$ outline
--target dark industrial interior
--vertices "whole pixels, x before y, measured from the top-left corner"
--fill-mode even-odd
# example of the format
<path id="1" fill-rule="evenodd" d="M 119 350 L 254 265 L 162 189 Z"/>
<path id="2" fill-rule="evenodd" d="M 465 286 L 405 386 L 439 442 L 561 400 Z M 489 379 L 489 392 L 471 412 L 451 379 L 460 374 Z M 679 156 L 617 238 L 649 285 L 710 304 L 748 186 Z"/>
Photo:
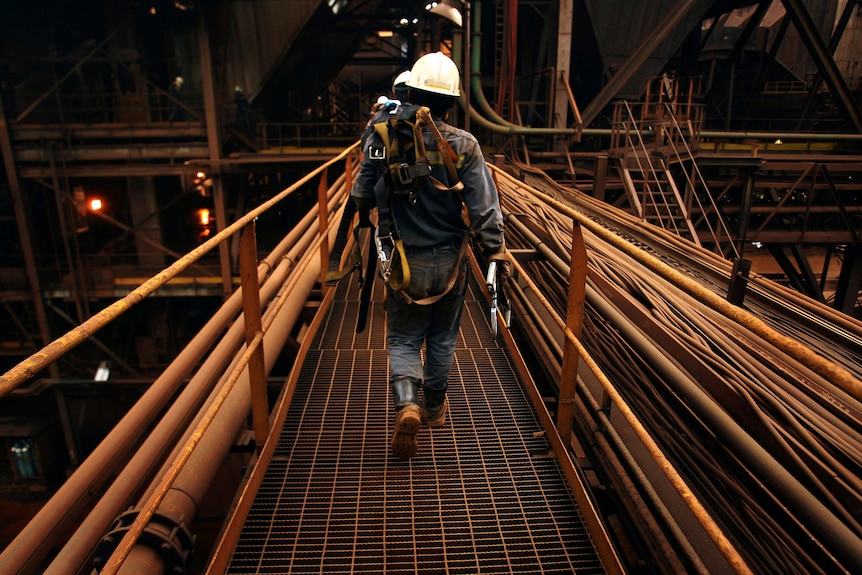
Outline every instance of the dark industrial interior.
<path id="1" fill-rule="evenodd" d="M 749 565 L 716 559 L 678 532 L 650 539 L 652 516 L 674 515 L 679 499 L 659 497 L 672 511 L 622 501 L 619 471 L 591 449 L 595 430 L 612 426 L 609 401 L 585 407 L 598 421 L 561 433 L 602 526 L 611 534 L 609 550 L 598 544 L 602 572 L 653 573 L 850 573 L 862 563 L 851 542 L 862 539 L 862 455 L 852 439 L 862 434 L 862 4 L 852 0 L 258 0 L 49 0 L 0 6 L 0 219 L 0 427 L 5 457 L 0 458 L 0 573 L 101 572 L 130 523 L 116 512 L 114 540 L 96 528 L 99 545 L 80 551 L 81 563 L 65 570 L 52 562 L 123 468 L 121 460 L 81 484 L 67 515 L 47 534 L 26 526 L 112 433 L 124 427 L 124 455 L 155 441 L 149 434 L 177 397 L 149 406 L 153 418 L 132 428 L 126 416 L 162 378 L 176 378 L 175 390 L 192 386 L 198 361 L 175 373 L 172 366 L 245 281 L 239 233 L 210 250 L 209 240 L 257 207 L 280 198 L 254 220 L 259 260 L 279 250 L 291 229 L 298 232 L 325 192 L 350 170 L 342 163 L 319 180 L 302 178 L 355 144 L 378 97 L 392 94 L 392 80 L 423 54 L 442 50 L 460 65 L 463 96 L 447 120 L 476 134 L 503 194 L 529 184 L 599 221 L 607 211 L 630 227 L 656 229 L 671 253 L 697 252 L 708 263 L 687 272 L 668 255 L 658 258 L 695 280 L 725 274 L 715 291 L 770 325 L 793 324 L 803 359 L 820 337 L 836 343 L 823 370 L 804 359 L 777 373 L 798 372 L 843 419 L 833 429 L 836 453 L 806 446 L 792 432 L 747 411 L 757 393 L 729 385 L 718 400 L 744 429 L 764 426 L 763 444 L 789 454 L 787 466 L 826 460 L 842 470 L 801 472 L 801 482 L 834 494 L 827 504 L 848 534 L 833 547 L 816 536 L 835 527 L 818 512 L 791 514 L 795 532 L 768 540 L 736 528 L 752 520 L 736 510 L 716 521 Z M 230 518 L 262 450 L 249 414 L 205 490 L 185 552 L 182 533 L 147 573 L 215 573 L 219 544 L 231 538 Z M 514 305 L 513 337 L 551 415 L 560 416 L 565 331 L 526 320 L 545 313 Z M 660 361 L 628 359 L 621 343 L 604 334 L 614 323 L 589 296 L 612 288 L 592 278 L 582 328 L 585 347 L 598 355 L 611 380 L 657 382 L 665 372 Z M 280 405 L 327 291 L 318 279 L 306 296 L 291 294 L 297 315 L 265 375 L 268 406 Z M 663 446 L 676 464 L 760 484 L 732 448 L 710 468 L 685 451 L 687 426 L 708 418 L 656 383 L 672 414 L 655 436 L 680 434 Z M 514 251 L 525 251 L 529 241 L 569 258 L 569 239 L 559 242 L 538 214 L 507 219 Z M 643 327 L 676 366 L 701 353 L 699 335 L 670 342 Z M 745 300 L 746 281 L 775 290 L 762 298 L 811 310 L 785 318 Z M 569 264 L 549 273 L 542 290 L 565 317 Z M 118 508 L 125 512 L 148 494 L 171 461 L 158 459 Z M 390 566 L 391 572 L 523 572 L 509 553 L 509 565 L 431 568 Z M 646 289 L 623 311 L 644 327 L 664 309 L 647 305 Z M 728 487 L 709 512 L 738 500 L 755 509 L 749 488 Z M 712 363 L 693 378 L 706 390 L 712 380 L 736 380 Z M 117 305 L 165 270 L 172 276 L 138 301 Z M 778 365 L 794 352 L 791 342 L 766 352 L 765 364 Z M 750 515 L 782 513 L 782 498 L 770 499 Z M 709 432 L 703 452 L 724 451 L 722 434 Z M 591 262 L 613 260 L 616 252 L 593 248 L 587 241 Z M 98 314 L 113 316 L 95 331 L 77 329 Z M 522 203 L 525 214 L 539 200 L 511 199 L 507 211 Z M 175 264 L 206 246 L 207 251 L 179 270 Z M 688 477 L 702 498 L 710 483 Z M 813 436 L 806 421 L 786 426 Z M 792 560 L 768 551 L 788 546 Z M 289 572 L 230 568 L 220 572 Z M 550 344 L 535 344 L 544 329 Z M 521 254 L 527 268 L 538 257 Z M 738 370 L 757 371 L 740 359 Z"/>

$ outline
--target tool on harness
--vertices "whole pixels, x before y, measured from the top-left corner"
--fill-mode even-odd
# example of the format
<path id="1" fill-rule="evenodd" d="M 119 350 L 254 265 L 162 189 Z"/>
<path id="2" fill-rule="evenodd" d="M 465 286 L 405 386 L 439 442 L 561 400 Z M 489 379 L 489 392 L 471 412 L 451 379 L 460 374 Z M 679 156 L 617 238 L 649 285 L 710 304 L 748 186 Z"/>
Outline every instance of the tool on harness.
<path id="1" fill-rule="evenodd" d="M 503 290 L 503 283 L 498 281 L 498 260 L 490 260 L 486 276 L 486 287 L 489 293 L 491 301 L 490 306 L 490 321 L 492 332 L 494 336 L 498 335 L 499 330 L 498 325 L 498 309 L 503 308 L 500 312 L 503 316 L 504 325 L 510 325 L 511 317 L 511 309 L 509 306 L 508 300 Z"/>
<path id="2" fill-rule="evenodd" d="M 357 316 L 356 333 L 362 333 L 366 326 L 367 319 L 375 273 L 376 263 L 376 259 L 373 254 L 375 247 L 375 242 L 374 233 L 369 229 L 367 231 L 369 239 L 369 244 L 366 253 L 367 260 L 365 274 L 365 280 L 361 287 L 359 308 Z"/>
<path id="3" fill-rule="evenodd" d="M 395 249 L 395 241 L 390 233 L 382 237 L 379 234 L 379 228 L 375 228 L 374 233 L 374 241 L 380 265 L 381 276 L 384 281 L 388 282 L 391 273 L 392 259 L 392 254 Z"/>
<path id="4" fill-rule="evenodd" d="M 357 317 L 356 334 L 365 330 L 371 293 L 375 274 L 376 262 L 376 229 L 372 230 L 372 226 L 367 209 L 360 209 L 351 198 L 345 207 L 336 238 L 333 251 L 330 255 L 330 266 L 326 276 L 326 283 L 331 286 L 355 270 L 359 271 L 360 304 Z M 359 221 L 352 231 L 355 239 L 353 251 L 343 267 L 338 269 L 342 254 L 347 242 L 347 235 L 354 216 L 359 211 Z M 368 247 L 364 255 L 361 249 L 362 241 L 368 241 Z M 363 257 L 367 258 L 363 275 Z"/>

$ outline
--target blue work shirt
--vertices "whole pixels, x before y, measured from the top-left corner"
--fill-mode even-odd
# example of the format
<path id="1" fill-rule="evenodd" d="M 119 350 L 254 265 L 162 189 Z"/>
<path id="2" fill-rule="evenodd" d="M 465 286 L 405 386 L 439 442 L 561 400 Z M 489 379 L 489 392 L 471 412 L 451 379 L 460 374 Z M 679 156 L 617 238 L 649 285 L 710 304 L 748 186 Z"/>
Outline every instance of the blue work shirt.
<path id="1" fill-rule="evenodd" d="M 455 163 L 457 173 L 464 186 L 461 194 L 469 216 L 470 230 L 484 254 L 497 253 L 503 244 L 503 222 L 498 193 L 478 142 L 473 135 L 435 118 L 436 126 L 457 156 Z M 438 190 L 426 177 L 417 184 L 414 203 L 410 203 L 407 196 L 390 193 L 390 209 L 405 249 L 423 249 L 448 243 L 461 242 L 467 229 L 462 216 L 461 201 L 457 193 Z M 373 159 L 369 149 L 382 149 L 384 143 L 375 131 L 366 139 L 360 170 L 350 193 L 360 210 L 376 207 L 377 199 L 374 188 L 387 169 L 387 160 Z M 423 129 L 422 134 L 431 167 L 431 175 L 449 188 L 453 186 L 434 138 L 428 129 Z"/>

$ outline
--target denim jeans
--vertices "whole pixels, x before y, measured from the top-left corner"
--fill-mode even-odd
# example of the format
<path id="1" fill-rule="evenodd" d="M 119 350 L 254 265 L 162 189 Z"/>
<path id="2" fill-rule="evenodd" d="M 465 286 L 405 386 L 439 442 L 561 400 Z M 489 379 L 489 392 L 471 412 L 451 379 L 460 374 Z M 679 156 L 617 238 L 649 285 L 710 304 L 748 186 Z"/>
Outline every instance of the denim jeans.
<path id="1" fill-rule="evenodd" d="M 437 302 L 427 305 L 410 304 L 397 292 L 389 289 L 388 314 L 388 336 L 390 376 L 390 383 L 407 378 L 423 383 L 427 389 L 445 390 L 452 364 L 464 303 L 466 288 L 466 259 L 459 260 L 459 244 L 444 244 L 436 247 L 406 252 L 411 276 L 408 292 L 411 298 L 419 299 L 443 292 L 456 266 L 460 267 L 458 277 L 452 289 Z M 424 367 L 420 353 L 424 342 L 426 346 L 426 358 Z"/>

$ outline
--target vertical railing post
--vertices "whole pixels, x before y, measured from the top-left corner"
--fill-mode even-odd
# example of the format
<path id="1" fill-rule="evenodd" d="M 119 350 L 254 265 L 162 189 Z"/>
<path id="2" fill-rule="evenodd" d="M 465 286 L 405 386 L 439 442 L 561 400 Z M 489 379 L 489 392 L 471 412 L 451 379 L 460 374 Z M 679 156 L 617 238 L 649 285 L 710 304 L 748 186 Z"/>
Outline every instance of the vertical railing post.
<path id="1" fill-rule="evenodd" d="M 353 175 L 352 173 L 353 171 L 352 165 L 353 161 L 353 151 L 346 156 L 345 161 L 345 187 L 348 192 L 348 199 L 352 188 L 353 180 L 352 181 Z"/>
<path id="2" fill-rule="evenodd" d="M 246 344 L 250 345 L 258 333 L 262 332 L 257 254 L 255 220 L 251 220 L 243 229 L 240 245 L 240 267 Z M 263 345 L 258 345 L 249 360 L 248 366 L 249 380 L 251 391 L 253 424 L 255 435 L 256 449 L 260 452 L 267 438 L 269 431 L 269 415 Z"/>
<path id="3" fill-rule="evenodd" d="M 320 236 L 325 239 L 320 244 L 321 271 L 320 276 L 321 290 L 325 292 L 326 286 L 326 274 L 328 270 L 329 260 L 329 244 L 327 240 L 328 228 L 328 197 L 327 193 L 328 189 L 327 176 L 328 170 L 324 169 L 322 172 L 318 188 L 318 210 L 319 232 Z"/>
<path id="4" fill-rule="evenodd" d="M 583 323 L 583 317 L 585 297 L 586 265 L 587 261 L 585 246 L 579 222 L 573 221 L 572 248 L 569 280 L 566 325 L 567 330 L 571 331 L 576 339 L 580 339 Z M 566 446 L 570 445 L 573 424 L 575 389 L 576 391 L 579 356 L 577 348 L 566 337 L 559 390 L 559 407 L 557 417 L 557 429 Z"/>

